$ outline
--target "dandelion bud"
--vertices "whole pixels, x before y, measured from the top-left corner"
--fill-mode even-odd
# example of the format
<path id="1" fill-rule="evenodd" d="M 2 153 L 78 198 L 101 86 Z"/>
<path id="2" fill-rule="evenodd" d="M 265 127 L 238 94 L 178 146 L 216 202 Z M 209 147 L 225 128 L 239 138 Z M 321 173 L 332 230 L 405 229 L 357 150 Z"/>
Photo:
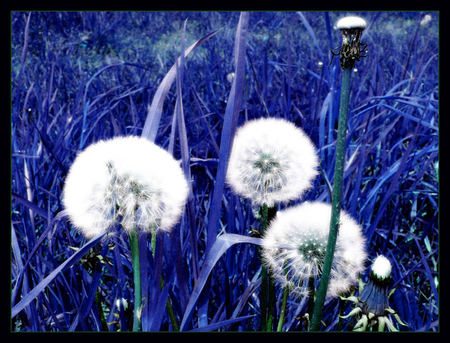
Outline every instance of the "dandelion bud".
<path id="1" fill-rule="evenodd" d="M 294 294 L 307 295 L 309 278 L 313 277 L 317 287 L 323 267 L 327 246 L 331 214 L 331 205 L 318 202 L 306 202 L 300 205 L 278 212 L 276 216 L 272 221 L 263 239 L 263 251 L 264 257 L 272 271 L 275 278 L 282 286 L 289 286 Z M 364 263 L 366 256 L 364 239 L 357 223 L 342 210 L 339 218 L 341 222 L 335 249 L 327 294 L 328 297 L 336 296 L 345 292 L 356 282 L 358 275 L 364 268 Z"/>
<path id="2" fill-rule="evenodd" d="M 348 298 L 340 298 L 344 300 L 350 300 L 358 306 L 349 313 L 341 318 L 345 318 L 356 315 L 358 320 L 352 331 L 361 331 L 372 330 L 374 326 L 378 326 L 378 331 L 384 331 L 386 327 L 391 331 L 398 331 L 398 330 L 389 316 L 393 315 L 399 325 L 407 326 L 395 311 L 389 307 L 388 294 L 388 288 L 391 281 L 390 275 L 392 268 L 390 261 L 381 254 L 374 260 L 367 284 L 360 282 L 359 297 L 352 296 Z"/>
<path id="3" fill-rule="evenodd" d="M 138 226 L 147 230 L 154 229 L 169 230 L 179 219 L 188 194 L 188 186 L 183 173 L 179 165 L 169 153 L 146 139 L 133 136 L 128 136 L 98 142 L 89 146 L 77 156 L 69 171 L 65 183 L 63 203 L 72 222 L 86 237 L 90 238 L 108 229 L 115 223 L 120 223 L 126 231 L 130 232 Z"/>
<path id="4" fill-rule="evenodd" d="M 316 154 L 314 145 L 306 134 L 292 123 L 282 119 L 269 118 L 269 119 L 262 118 L 248 122 L 237 131 L 230 156 L 227 174 L 227 181 L 236 193 L 251 200 L 254 206 L 259 206 L 265 203 L 268 207 L 272 207 L 277 202 L 286 202 L 301 197 L 307 189 L 311 188 L 311 181 L 317 174 L 318 159 Z"/>
<path id="5" fill-rule="evenodd" d="M 379 255 L 375 260 L 372 266 L 372 271 L 373 273 L 378 279 L 383 280 L 389 277 L 390 277 L 392 267 L 390 262 L 387 258 L 382 255 Z"/>
<path id="6" fill-rule="evenodd" d="M 388 287 L 390 283 L 391 264 L 387 258 L 380 254 L 373 263 L 368 282 L 362 290 L 359 298 L 364 304 L 362 308 L 364 313 L 372 313 L 376 315 L 382 315 L 385 310 L 389 308 L 388 295 Z"/>

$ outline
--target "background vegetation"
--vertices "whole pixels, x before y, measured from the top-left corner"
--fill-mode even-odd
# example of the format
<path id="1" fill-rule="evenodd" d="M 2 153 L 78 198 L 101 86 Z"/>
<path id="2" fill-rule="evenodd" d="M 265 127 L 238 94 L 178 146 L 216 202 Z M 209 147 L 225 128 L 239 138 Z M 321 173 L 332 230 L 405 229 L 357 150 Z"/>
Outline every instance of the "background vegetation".
<path id="1" fill-rule="evenodd" d="M 143 328 L 149 330 L 174 330 L 164 305 L 169 298 L 177 321 L 181 322 L 206 257 L 208 222 L 219 159 L 221 135 L 234 67 L 234 45 L 239 12 L 11 12 L 11 273 L 12 307 L 64 262 L 74 255 L 73 266 L 54 276 L 48 286 L 38 290 L 34 300 L 11 318 L 11 331 L 130 330 L 133 287 L 130 254 L 127 238 L 110 245 L 95 244 L 84 256 L 76 251 L 86 245 L 86 241 L 66 219 L 52 221 L 63 209 L 61 199 L 65 176 L 78 151 L 98 140 L 120 135 L 140 135 L 156 89 L 180 53 L 183 23 L 187 18 L 186 47 L 212 31 L 222 29 L 198 47 L 186 58 L 182 84 L 184 112 L 194 196 L 191 209 L 174 230 L 177 235 L 158 235 L 154 259 L 148 237 L 148 262 L 142 289 L 150 295 L 143 316 Z M 317 146 L 321 164 L 321 173 L 304 199 L 330 202 L 329 186 L 333 183 L 334 157 L 341 71 L 336 57 L 330 66 L 330 49 L 341 45 L 341 33 L 333 27 L 338 19 L 348 14 L 362 16 L 368 24 L 361 41 L 369 44 L 369 57 L 358 63 L 352 77 L 343 199 L 343 206 L 364 228 L 370 260 L 383 253 L 393 264 L 393 287 L 398 287 L 391 299 L 391 306 L 409 326 L 399 330 L 420 331 L 438 331 L 439 258 L 438 233 L 438 113 L 439 47 L 438 12 L 251 12 L 248 28 L 244 91 L 238 126 L 247 120 L 267 116 L 265 105 L 271 117 L 286 118 L 305 130 Z M 216 263 L 188 323 L 188 329 L 249 331 L 258 330 L 260 267 L 257 245 L 234 244 Z M 248 201 L 239 198 L 225 186 L 217 234 L 232 233 L 248 236 L 260 227 Z M 177 93 L 174 85 L 165 100 L 156 143 L 165 148 L 169 146 Z M 283 331 L 303 330 L 307 300 L 289 297 Z M 337 330 L 340 300 L 334 299 L 325 303 L 322 330 Z M 181 160 L 180 141 L 175 139 L 174 156 Z M 354 320 L 344 320 L 342 330 L 351 330 Z M 277 288 L 277 317 L 281 303 L 282 290 Z M 162 289 L 155 275 L 160 275 L 166 280 Z M 343 304 L 346 314 L 351 304 Z"/>

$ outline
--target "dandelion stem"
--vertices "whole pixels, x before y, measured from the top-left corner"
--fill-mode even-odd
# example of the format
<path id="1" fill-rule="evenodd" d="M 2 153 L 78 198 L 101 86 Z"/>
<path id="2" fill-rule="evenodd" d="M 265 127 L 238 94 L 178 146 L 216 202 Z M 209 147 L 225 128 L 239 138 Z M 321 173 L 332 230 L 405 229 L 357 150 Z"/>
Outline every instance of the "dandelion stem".
<path id="1" fill-rule="evenodd" d="M 289 293 L 289 286 L 285 286 L 283 290 L 282 307 L 281 305 L 280 315 L 278 323 L 277 331 L 280 332 L 281 332 L 283 327 L 285 314 L 286 312 L 287 301 Z M 287 262 L 285 262 L 285 267 L 287 264 Z M 285 270 L 286 275 L 287 274 L 287 270 Z"/>
<path id="2" fill-rule="evenodd" d="M 339 222 L 341 206 L 343 173 L 345 158 L 345 149 L 347 125 L 347 120 L 350 92 L 350 80 L 352 69 L 348 68 L 343 70 L 342 79 L 341 94 L 339 114 L 338 135 L 336 145 L 336 156 L 333 191 L 332 196 L 332 209 L 329 234 L 326 252 L 320 284 L 318 290 L 313 314 L 309 331 L 318 331 L 319 329 L 324 302 L 327 291 L 332 263 L 339 227 Z"/>
<path id="3" fill-rule="evenodd" d="M 139 250 L 138 237 L 137 230 L 133 230 L 129 236 L 130 242 L 130 246 L 132 258 L 132 263 L 134 279 L 134 310 L 133 331 L 141 331 L 140 313 L 142 305 L 142 291 L 141 286 L 140 263 Z"/>
<path id="4" fill-rule="evenodd" d="M 312 274 L 309 278 L 308 283 L 308 290 L 309 288 L 308 297 L 308 305 L 307 312 L 311 319 L 312 317 L 314 306 L 315 289 L 314 282 L 314 277 Z"/>
<path id="5" fill-rule="evenodd" d="M 275 291 L 274 278 L 269 268 L 268 270 L 268 281 L 269 285 L 268 312 L 268 316 L 266 328 L 267 328 L 266 331 L 270 332 L 272 331 L 273 319 L 273 315 L 275 304 Z"/>
<path id="6" fill-rule="evenodd" d="M 273 313 L 274 304 L 275 300 L 275 292 L 273 278 L 270 277 L 270 272 L 265 263 L 261 255 L 261 290 L 260 307 L 261 311 L 260 320 L 260 331 L 272 331 Z M 268 207 L 265 203 L 260 206 L 260 210 L 262 227 L 262 235 L 264 235 L 270 221 L 276 214 L 276 207 Z"/>
<path id="7" fill-rule="evenodd" d="M 268 269 L 263 261 L 263 257 L 261 255 L 261 285 L 260 308 L 260 331 L 266 331 L 267 315 L 267 306 L 268 284 Z M 268 215 L 268 208 L 265 203 L 260 206 L 262 229 L 262 234 L 264 234 L 267 227 Z"/>

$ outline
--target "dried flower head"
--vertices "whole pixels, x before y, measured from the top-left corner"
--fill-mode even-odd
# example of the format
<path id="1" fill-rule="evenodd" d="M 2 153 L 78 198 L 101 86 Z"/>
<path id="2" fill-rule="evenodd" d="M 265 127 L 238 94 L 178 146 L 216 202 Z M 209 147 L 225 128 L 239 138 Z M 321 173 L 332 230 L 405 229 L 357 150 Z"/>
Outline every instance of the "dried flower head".
<path id="1" fill-rule="evenodd" d="M 263 239 L 263 254 L 265 259 L 272 271 L 276 280 L 283 286 L 289 286 L 293 292 L 299 295 L 307 295 L 309 278 L 313 276 L 316 288 L 322 271 L 327 246 L 331 215 L 331 205 L 319 202 L 306 202 L 300 205 L 278 212 L 276 216 L 272 221 Z M 345 292 L 357 281 L 358 274 L 363 270 L 366 257 L 365 244 L 361 229 L 355 221 L 343 211 L 341 211 L 339 233 L 336 244 L 328 288 L 327 297 L 336 296 Z"/>
<path id="2" fill-rule="evenodd" d="M 353 69 L 356 61 L 359 62 L 360 58 L 368 57 L 366 55 L 361 55 L 361 51 L 367 48 L 368 44 L 361 45 L 361 38 L 362 32 L 366 27 L 366 22 L 362 18 L 351 16 L 338 20 L 337 27 L 341 32 L 343 39 L 342 46 L 335 48 L 331 50 L 333 56 L 340 56 L 340 65 L 342 70 L 349 68 Z"/>
<path id="3" fill-rule="evenodd" d="M 341 298 L 344 300 L 349 300 L 357 305 L 350 313 L 342 318 L 346 318 L 355 315 L 359 317 L 353 331 L 362 331 L 371 330 L 373 327 L 378 326 L 378 331 L 384 331 L 386 326 L 391 331 L 398 331 L 391 320 L 390 315 L 394 315 L 399 325 L 408 326 L 400 318 L 396 312 L 389 307 L 389 297 L 388 290 L 391 280 L 390 276 L 392 267 L 390 261 L 381 254 L 375 260 L 373 264 L 369 275 L 367 284 L 360 282 L 359 297 L 352 296 L 348 298 Z"/>
<path id="4" fill-rule="evenodd" d="M 134 136 L 127 136 L 98 142 L 89 146 L 77 156 L 69 171 L 65 183 L 63 203 L 68 212 L 70 220 L 86 237 L 90 238 L 108 229 L 117 221 L 128 232 L 138 227 L 147 230 L 154 229 L 169 230 L 179 219 L 188 194 L 188 186 L 183 173 L 179 165 L 169 153 L 146 139 Z"/>
<path id="5" fill-rule="evenodd" d="M 307 189 L 311 188 L 311 181 L 317 174 L 318 159 L 316 154 L 314 145 L 306 134 L 292 123 L 282 119 L 270 118 L 262 118 L 248 122 L 239 129 L 236 134 L 230 156 L 227 174 L 227 181 L 236 193 L 251 200 L 253 205 L 258 206 L 265 203 L 270 208 L 277 202 L 284 202 L 301 197 Z"/>

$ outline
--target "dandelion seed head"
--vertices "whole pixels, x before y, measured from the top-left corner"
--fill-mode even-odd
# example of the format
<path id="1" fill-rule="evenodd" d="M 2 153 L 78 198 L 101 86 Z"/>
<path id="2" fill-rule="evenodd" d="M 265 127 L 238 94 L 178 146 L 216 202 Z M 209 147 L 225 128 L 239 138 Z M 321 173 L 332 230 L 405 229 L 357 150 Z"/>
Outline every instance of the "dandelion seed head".
<path id="1" fill-rule="evenodd" d="M 263 118 L 250 121 L 237 130 L 230 156 L 227 174 L 227 181 L 236 193 L 251 200 L 253 205 L 258 206 L 266 203 L 270 208 L 277 202 L 284 202 L 301 197 L 311 186 L 311 181 L 317 174 L 318 159 L 316 154 L 314 145 L 304 132 L 293 124 L 283 119 L 269 118 Z"/>
<path id="2" fill-rule="evenodd" d="M 69 214 L 69 218 L 73 223 L 86 237 L 90 238 L 108 229 L 115 223 L 120 223 L 125 230 L 129 232 L 138 226 L 146 230 L 154 229 L 169 230 L 179 219 L 188 194 L 188 186 L 180 167 L 170 154 L 146 139 L 134 136 L 127 136 L 98 142 L 89 146 L 77 156 L 69 171 L 65 182 L 63 203 Z"/>
<path id="3" fill-rule="evenodd" d="M 432 18 L 431 15 L 427 14 L 427 16 L 426 14 L 420 23 L 421 26 L 425 25 L 429 22 L 430 22 Z"/>
<path id="4" fill-rule="evenodd" d="M 319 282 L 326 253 L 331 215 L 331 205 L 318 202 L 306 202 L 300 205 L 278 212 L 276 216 L 272 221 L 263 239 L 263 253 L 265 261 L 271 269 L 277 282 L 283 287 L 288 285 L 294 294 L 301 295 L 307 295 L 309 278 L 313 277 L 317 288 Z M 364 268 L 364 262 L 366 258 L 365 243 L 360 228 L 355 221 L 341 210 L 339 234 L 337 240 L 327 294 L 328 297 L 336 296 L 345 292 L 356 282 L 358 275 Z"/>
<path id="5" fill-rule="evenodd" d="M 367 24 L 366 24 L 365 20 L 359 17 L 353 16 L 349 16 L 343 18 L 338 21 L 336 27 L 341 30 L 344 29 L 360 29 L 364 30 L 365 29 Z"/>
<path id="6" fill-rule="evenodd" d="M 392 268 L 390 261 L 384 256 L 383 255 L 379 255 L 375 260 L 372 266 L 372 272 L 380 279 L 385 279 L 389 277 L 390 277 L 391 272 Z"/>

